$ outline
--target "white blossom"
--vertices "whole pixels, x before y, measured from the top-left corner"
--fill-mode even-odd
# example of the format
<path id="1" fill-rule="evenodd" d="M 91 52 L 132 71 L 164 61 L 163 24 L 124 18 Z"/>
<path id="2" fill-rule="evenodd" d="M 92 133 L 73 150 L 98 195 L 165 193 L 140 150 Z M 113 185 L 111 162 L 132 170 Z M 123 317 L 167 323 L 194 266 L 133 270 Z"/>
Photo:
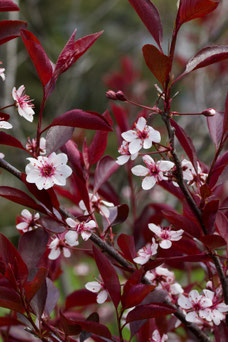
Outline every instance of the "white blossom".
<path id="1" fill-rule="evenodd" d="M 225 319 L 225 313 L 227 313 L 228 311 L 228 305 L 227 305 L 223 302 L 219 302 L 214 292 L 209 290 L 203 290 L 203 293 L 205 297 L 210 299 L 212 302 L 212 306 L 207 308 L 201 312 L 201 317 L 210 322 L 212 322 L 216 325 L 218 325 L 222 322 L 221 321 Z"/>
<path id="2" fill-rule="evenodd" d="M 20 218 L 19 216 L 19 221 L 20 221 L 16 226 L 16 228 L 24 233 L 28 231 L 34 230 L 40 226 L 38 222 L 38 221 L 40 217 L 39 213 L 35 213 L 34 215 L 31 213 L 26 209 L 25 209 L 23 210 L 22 210 Z"/>
<path id="3" fill-rule="evenodd" d="M 87 241 L 90 237 L 93 231 L 93 230 L 96 226 L 96 224 L 94 220 L 91 220 L 87 222 L 77 222 L 74 220 L 70 218 L 67 218 L 66 221 L 67 225 L 74 229 L 74 231 L 71 230 L 66 233 L 65 238 L 69 245 L 71 245 L 72 241 L 78 240 L 78 235 L 81 234 L 82 239 L 85 241 Z"/>
<path id="4" fill-rule="evenodd" d="M 152 256 L 156 254 L 157 252 L 158 245 L 156 243 L 154 237 L 152 240 L 152 243 L 147 243 L 143 248 L 139 249 L 137 253 L 137 257 L 133 259 L 135 263 L 142 265 L 148 262 L 151 257 Z"/>
<path id="5" fill-rule="evenodd" d="M 162 140 L 161 139 L 160 132 L 147 125 L 144 117 L 140 117 L 137 122 L 135 126 L 135 129 L 127 131 L 123 133 L 122 132 L 122 137 L 125 141 L 129 143 L 129 150 L 130 154 L 134 155 L 134 154 L 138 153 L 141 148 L 147 149 L 151 148 L 153 142 L 158 143 Z"/>
<path id="6" fill-rule="evenodd" d="M 0 77 L 1 77 L 3 81 L 5 81 L 5 77 L 6 79 L 5 74 L 5 68 L 0 68 Z M 1 62 L 0 62 L 1 65 L 3 63 Z"/>
<path id="7" fill-rule="evenodd" d="M 129 148 L 129 143 L 125 141 L 123 141 L 118 151 L 118 152 L 122 155 L 118 157 L 116 162 L 120 165 L 124 165 L 126 163 L 131 159 L 131 160 L 135 160 L 137 158 L 138 154 L 139 153 L 132 154 L 130 153 Z"/>
<path id="8" fill-rule="evenodd" d="M 101 215 L 106 217 L 108 218 L 110 214 L 110 212 L 108 208 L 114 207 L 114 204 L 110 202 L 104 200 L 100 198 L 100 197 L 97 192 L 96 194 L 89 193 L 89 197 L 91 202 L 92 208 L 92 210 L 94 210 L 98 211 Z M 79 203 L 79 207 L 83 210 L 85 216 L 89 214 L 83 200 L 82 199 Z"/>
<path id="9" fill-rule="evenodd" d="M 28 95 L 25 95 L 24 92 L 25 88 L 24 85 L 21 85 L 18 89 L 17 91 L 15 86 L 12 91 L 12 96 L 14 100 L 15 100 L 19 115 L 23 117 L 30 122 L 34 121 L 33 120 L 33 116 L 35 113 L 33 109 L 31 109 L 35 106 L 31 103 L 31 101 Z"/>
<path id="10" fill-rule="evenodd" d="M 66 247 L 65 247 L 60 239 L 56 237 L 49 245 L 49 249 L 51 249 L 50 254 L 49 252 L 48 258 L 51 260 L 55 260 L 59 257 L 62 252 L 64 256 L 64 257 L 69 258 L 71 255 L 71 251 Z"/>
<path id="11" fill-rule="evenodd" d="M 66 185 L 66 179 L 71 175 L 72 171 L 70 167 L 66 165 L 68 159 L 66 154 L 62 153 L 58 154 L 58 155 L 54 152 L 47 157 L 43 156 L 39 156 L 37 159 L 33 158 L 26 158 L 29 160 L 29 164 L 26 166 L 25 171 L 27 175 L 26 180 L 30 183 L 35 183 L 38 189 L 40 190 L 44 189 L 48 189 L 54 186 L 54 184 L 62 186 Z"/>
<path id="12" fill-rule="evenodd" d="M 164 249 L 167 249 L 171 247 L 172 245 L 172 241 L 179 241 L 182 237 L 183 232 L 184 234 L 184 230 L 181 229 L 176 231 L 172 230 L 171 231 L 171 226 L 164 227 L 158 226 L 152 223 L 151 222 L 148 226 L 151 231 L 160 239 L 159 246 Z"/>
<path id="13" fill-rule="evenodd" d="M 156 183 L 157 182 L 168 179 L 166 173 L 170 171 L 174 166 L 173 162 L 161 160 L 161 161 L 156 162 L 148 155 L 146 155 L 142 158 L 147 167 L 140 165 L 135 166 L 132 168 L 132 172 L 134 175 L 144 177 L 143 181 L 142 182 L 142 187 L 144 190 L 148 190 L 152 188 Z"/>
<path id="14" fill-rule="evenodd" d="M 97 299 L 96 299 L 98 304 L 102 304 L 103 303 L 107 300 L 108 296 L 108 292 L 105 288 L 104 283 L 101 281 L 93 281 L 85 284 L 86 289 L 94 293 L 98 293 L 97 295 Z"/>
<path id="15" fill-rule="evenodd" d="M 168 335 L 164 334 L 163 333 L 162 337 L 157 329 L 155 330 L 154 331 L 151 338 L 150 338 L 148 342 L 164 342 L 168 340 Z"/>

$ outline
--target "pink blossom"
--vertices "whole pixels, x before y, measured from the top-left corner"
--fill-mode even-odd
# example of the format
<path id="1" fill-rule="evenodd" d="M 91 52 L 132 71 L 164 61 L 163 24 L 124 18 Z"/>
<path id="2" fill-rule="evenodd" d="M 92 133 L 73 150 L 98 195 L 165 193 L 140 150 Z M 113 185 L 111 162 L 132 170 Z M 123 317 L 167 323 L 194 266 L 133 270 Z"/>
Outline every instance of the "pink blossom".
<path id="1" fill-rule="evenodd" d="M 67 217 L 66 222 L 70 227 L 74 229 L 73 231 L 71 230 L 66 233 L 65 238 L 68 244 L 72 246 L 72 242 L 73 243 L 78 240 L 78 234 L 81 234 L 82 239 L 86 241 L 89 239 L 92 234 L 93 229 L 96 227 L 96 224 L 94 220 L 91 220 L 87 222 L 77 222 L 74 220 L 70 218 L 68 218 Z"/>
<path id="2" fill-rule="evenodd" d="M 178 299 L 178 304 L 181 308 L 187 312 L 186 315 L 186 319 L 188 322 L 197 323 L 202 323 L 202 318 L 206 317 L 205 316 L 205 309 L 211 307 L 212 305 L 212 300 L 204 295 L 200 295 L 197 290 L 192 290 L 187 297 L 184 295 L 182 293 Z"/>
<path id="3" fill-rule="evenodd" d="M 1 77 L 4 82 L 5 80 L 5 68 L 0 68 L 0 77 Z M 3 63 L 1 62 L 0 62 L 1 65 Z"/>
<path id="4" fill-rule="evenodd" d="M 38 189 L 40 190 L 44 189 L 48 189 L 52 187 L 56 184 L 62 186 L 66 185 L 66 179 L 71 175 L 72 171 L 70 167 L 66 165 L 68 159 L 66 154 L 62 153 L 58 154 L 58 155 L 54 152 L 47 157 L 41 156 L 40 155 L 37 159 L 33 158 L 27 158 L 30 163 L 26 167 L 25 171 L 27 175 L 26 180 L 30 183 L 35 183 Z"/>
<path id="5" fill-rule="evenodd" d="M 55 260 L 59 257 L 62 252 L 64 256 L 64 257 L 69 258 L 71 255 L 71 251 L 66 247 L 65 247 L 64 243 L 60 239 L 56 237 L 56 238 L 52 240 L 52 241 L 49 245 L 49 249 L 51 249 L 50 254 L 49 252 L 48 258 L 51 260 Z"/>
<path id="6" fill-rule="evenodd" d="M 168 179 L 166 175 L 166 173 L 170 171 L 174 166 L 173 162 L 161 160 L 161 161 L 156 162 L 148 155 L 146 155 L 142 158 L 147 167 L 145 167 L 141 165 L 134 166 L 132 169 L 132 173 L 137 176 L 145 177 L 142 182 L 142 187 L 144 190 L 148 190 L 152 188 L 158 181 L 166 180 Z"/>
<path id="7" fill-rule="evenodd" d="M 158 143 L 162 140 L 161 139 L 160 132 L 147 125 L 144 117 L 140 117 L 135 125 L 135 129 L 127 131 L 123 133 L 122 132 L 122 136 L 125 141 L 129 142 L 129 150 L 130 154 L 134 155 L 135 154 L 142 148 L 147 149 L 151 148 L 153 142 Z"/>
<path id="8" fill-rule="evenodd" d="M 33 120 L 33 116 L 35 113 L 33 109 L 31 109 L 35 106 L 31 103 L 31 101 L 28 95 L 23 94 L 25 89 L 24 85 L 21 85 L 18 89 L 17 91 L 15 86 L 12 91 L 12 96 L 14 100 L 15 100 L 19 115 L 23 117 L 30 122 L 34 121 Z"/>
<path id="9" fill-rule="evenodd" d="M 200 184 L 205 183 L 206 179 L 208 175 L 207 173 L 203 173 L 203 172 L 200 166 L 199 162 L 197 162 L 197 175 L 193 165 L 191 162 L 185 159 L 183 159 L 181 163 L 183 175 L 183 179 L 186 180 L 188 185 L 192 185 L 195 183 L 200 182 Z M 172 183 L 176 186 L 178 186 L 179 185 L 175 182 Z"/>
<path id="10" fill-rule="evenodd" d="M 161 336 L 158 330 L 154 330 L 154 331 L 151 338 L 147 341 L 150 342 L 164 342 L 168 340 L 168 335 L 164 334 Z"/>
<path id="11" fill-rule="evenodd" d="M 24 233 L 28 231 L 34 230 L 40 226 L 38 222 L 40 217 L 39 213 L 31 214 L 27 209 L 23 209 L 25 210 L 22 210 L 21 215 L 18 219 L 19 223 L 16 226 L 16 228 Z"/>
<path id="12" fill-rule="evenodd" d="M 89 197 L 91 202 L 92 208 L 92 210 L 98 211 L 102 216 L 104 216 L 108 218 L 110 214 L 110 212 L 108 208 L 114 207 L 114 204 L 110 202 L 104 200 L 100 198 L 100 197 L 97 192 L 96 194 L 89 193 Z M 88 215 L 89 214 L 83 200 L 82 199 L 79 203 L 79 207 L 84 211 L 84 215 Z"/>
<path id="13" fill-rule="evenodd" d="M 93 281 L 85 284 L 86 289 L 94 293 L 98 293 L 97 298 L 97 300 L 96 298 L 98 304 L 102 304 L 103 303 L 107 300 L 108 296 L 108 292 L 105 288 L 104 283 L 101 281 Z"/>
<path id="14" fill-rule="evenodd" d="M 138 154 L 139 153 L 131 154 L 129 151 L 129 143 L 125 141 L 123 141 L 118 151 L 118 152 L 122 155 L 118 157 L 116 162 L 120 165 L 123 165 L 129 161 L 129 159 L 134 160 L 137 158 Z"/>
<path id="15" fill-rule="evenodd" d="M 172 241 L 179 241 L 182 237 L 183 232 L 184 234 L 184 230 L 180 229 L 181 230 L 173 231 L 171 230 L 171 226 L 164 227 L 158 226 L 152 223 L 151 222 L 148 226 L 151 231 L 157 236 L 158 236 L 161 241 L 159 242 L 159 246 L 164 249 L 167 249 L 171 247 L 172 245 Z"/>
<path id="16" fill-rule="evenodd" d="M 222 322 L 221 321 L 225 319 L 225 313 L 227 313 L 228 311 L 228 305 L 227 305 L 223 302 L 219 301 L 216 295 L 213 291 L 207 290 L 203 290 L 203 293 L 205 297 L 210 299 L 212 302 L 212 306 L 207 308 L 201 312 L 201 317 L 210 322 L 212 322 L 216 325 L 218 325 Z"/>
<path id="17" fill-rule="evenodd" d="M 147 243 L 143 248 L 139 249 L 137 253 L 137 257 L 133 259 L 135 263 L 142 265 L 148 262 L 151 257 L 152 256 L 156 254 L 157 252 L 158 245 L 156 243 L 154 237 L 152 240 L 152 243 Z"/>

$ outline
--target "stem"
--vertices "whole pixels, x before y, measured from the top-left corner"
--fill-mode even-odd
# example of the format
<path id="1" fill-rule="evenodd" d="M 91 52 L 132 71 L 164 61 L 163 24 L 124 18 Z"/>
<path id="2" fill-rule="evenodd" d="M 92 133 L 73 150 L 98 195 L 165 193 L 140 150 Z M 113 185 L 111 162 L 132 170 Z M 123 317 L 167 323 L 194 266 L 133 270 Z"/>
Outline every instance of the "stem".
<path id="1" fill-rule="evenodd" d="M 119 316 L 117 308 L 116 307 L 116 312 L 117 320 L 119 335 L 119 340 L 120 342 L 124 342 L 122 334 L 121 321 L 121 316 Z"/>
<path id="2" fill-rule="evenodd" d="M 15 103 L 8 105 L 1 108 L 0 109 L 1 111 L 11 107 L 15 107 Z"/>
<path id="3" fill-rule="evenodd" d="M 39 154 L 40 138 L 42 132 L 41 128 L 42 124 L 42 118 L 45 104 L 46 98 L 45 94 L 44 93 L 42 101 L 39 115 L 39 119 L 37 129 L 37 154 Z"/>

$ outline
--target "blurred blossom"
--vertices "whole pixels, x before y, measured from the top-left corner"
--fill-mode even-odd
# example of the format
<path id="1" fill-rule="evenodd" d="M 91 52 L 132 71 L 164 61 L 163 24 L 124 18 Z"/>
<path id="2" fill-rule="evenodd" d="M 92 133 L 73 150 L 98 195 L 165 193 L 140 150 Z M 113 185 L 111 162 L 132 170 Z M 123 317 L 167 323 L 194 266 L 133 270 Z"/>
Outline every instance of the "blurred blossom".
<path id="1" fill-rule="evenodd" d="M 88 264 L 84 263 L 79 263 L 81 264 L 76 265 L 73 270 L 74 270 L 74 273 L 79 276 L 85 276 L 89 274 L 90 269 Z"/>
<path id="2" fill-rule="evenodd" d="M 181 229 L 176 231 L 172 230 L 171 231 L 171 226 L 163 227 L 162 227 L 152 223 L 148 224 L 149 229 L 159 238 L 160 242 L 159 241 L 159 246 L 164 249 L 167 249 L 171 247 L 172 245 L 172 241 L 178 241 L 181 239 L 184 232 L 185 231 Z"/>

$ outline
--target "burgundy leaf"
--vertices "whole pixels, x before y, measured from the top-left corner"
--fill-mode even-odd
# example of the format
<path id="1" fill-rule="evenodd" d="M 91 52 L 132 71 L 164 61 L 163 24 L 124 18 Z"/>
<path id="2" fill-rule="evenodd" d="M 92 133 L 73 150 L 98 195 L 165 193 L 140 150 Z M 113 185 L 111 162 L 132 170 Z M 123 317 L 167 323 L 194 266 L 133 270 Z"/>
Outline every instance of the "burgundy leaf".
<path id="1" fill-rule="evenodd" d="M 109 123 L 104 117 L 99 114 L 95 112 L 85 111 L 79 109 L 75 109 L 67 112 L 54 119 L 52 123 L 48 126 L 48 128 L 54 126 L 64 126 L 77 127 L 86 129 L 101 130 L 108 131 L 112 131 L 112 129 Z"/>
<path id="2" fill-rule="evenodd" d="M 116 121 L 121 133 L 125 132 L 125 131 L 129 130 L 129 127 L 127 119 L 127 113 L 126 109 L 113 103 L 111 103 L 111 108 L 114 115 Z"/>
<path id="3" fill-rule="evenodd" d="M 0 196 L 5 198 L 9 200 L 22 205 L 26 207 L 29 207 L 35 210 L 46 213 L 46 211 L 39 205 L 29 196 L 24 192 L 18 189 L 6 186 L 0 186 Z"/>
<path id="4" fill-rule="evenodd" d="M 22 283 L 25 282 L 28 276 L 28 269 L 21 256 L 13 245 L 4 235 L 0 233 L 0 258 L 3 263 L 4 263 L 5 267 L 12 271 L 14 279 L 18 280 Z"/>
<path id="5" fill-rule="evenodd" d="M 68 309 L 74 307 L 81 306 L 85 306 L 96 303 L 97 294 L 90 291 L 86 289 L 80 289 L 82 290 L 77 290 L 67 296 L 66 301 L 66 305 L 65 303 L 66 309 Z"/>
<path id="6" fill-rule="evenodd" d="M 46 278 L 47 274 L 47 269 L 42 267 L 43 268 L 38 269 L 38 270 L 33 280 L 26 283 L 24 287 L 26 298 L 29 302 L 32 299 L 41 287 Z"/>
<path id="7" fill-rule="evenodd" d="M 217 8 L 218 4 L 219 4 L 220 0 L 180 0 L 179 11 L 178 10 L 177 21 L 177 26 L 181 25 L 186 22 L 197 18 L 200 18 L 208 14 Z"/>
<path id="8" fill-rule="evenodd" d="M 193 71 L 198 69 L 218 62 L 224 60 L 228 58 L 228 45 L 224 46 L 210 46 L 206 47 L 201 50 L 193 57 L 187 62 L 186 68 L 184 72 L 175 80 L 175 82 L 180 79 L 187 74 Z"/>
<path id="9" fill-rule="evenodd" d="M 20 142 L 19 140 L 18 140 L 12 136 L 4 132 L 0 132 L 0 144 L 2 145 L 6 145 L 15 147 L 23 150 L 27 152 L 27 151 Z"/>
<path id="10" fill-rule="evenodd" d="M 105 287 L 108 291 L 111 298 L 116 308 L 117 308 L 118 305 L 120 301 L 121 295 L 121 290 L 118 276 L 114 268 L 110 262 L 105 255 L 98 250 L 94 245 L 93 247 L 93 251 L 95 260 L 100 273 L 102 278 L 104 282 Z"/>
<path id="11" fill-rule="evenodd" d="M 13 1 L 9 0 L 0 0 L 0 12 L 7 11 L 19 11 L 19 8 Z"/>
<path id="12" fill-rule="evenodd" d="M 76 29 L 75 29 L 72 35 L 62 51 L 59 56 L 56 65 L 55 70 L 54 72 L 56 76 L 64 72 L 71 67 L 71 65 L 75 63 L 94 43 L 100 36 L 103 32 L 103 31 L 83 37 L 83 38 L 79 39 L 75 42 L 74 43 L 76 33 Z"/>
<path id="13" fill-rule="evenodd" d="M 150 0 L 129 0 L 130 3 L 135 10 L 142 21 L 149 31 L 161 50 L 161 44 L 163 33 L 162 25 L 158 10 L 157 9 L 151 2 Z"/>
<path id="14" fill-rule="evenodd" d="M 223 134 L 226 134 L 228 131 L 228 93 L 227 93 L 225 105 L 224 119 L 223 122 Z"/>
<path id="15" fill-rule="evenodd" d="M 18 294 L 13 290 L 6 287 L 0 286 L 0 307 L 3 307 L 12 310 L 22 313 L 23 313 L 24 309 L 22 302 Z"/>
<path id="16" fill-rule="evenodd" d="M 103 222 L 103 226 L 104 230 L 111 226 L 117 225 L 124 222 L 127 218 L 129 213 L 129 208 L 127 204 L 123 204 L 121 205 L 117 205 L 119 206 L 109 208 L 110 216 L 109 214 L 108 221 L 104 218 Z"/>
<path id="17" fill-rule="evenodd" d="M 48 216 L 42 216 L 40 220 L 41 225 L 47 230 L 53 233 L 59 234 L 65 232 L 66 229 L 64 224 L 59 222 Z"/>
<path id="18" fill-rule="evenodd" d="M 123 295 L 121 299 L 122 304 L 124 309 L 133 307 L 141 303 L 142 301 L 150 292 L 154 290 L 155 286 L 151 285 L 139 284 L 135 284 L 137 285 L 132 285 L 126 292 L 124 287 L 124 290 Z"/>
<path id="19" fill-rule="evenodd" d="M 34 296 L 31 301 L 30 304 L 35 313 L 40 319 L 44 311 L 47 297 L 47 285 L 45 280 L 41 285 L 39 289 Z"/>
<path id="20" fill-rule="evenodd" d="M 161 304 L 155 303 L 157 304 L 150 304 L 137 306 L 137 307 L 128 313 L 126 320 L 127 323 L 134 321 L 146 319 L 155 318 L 159 318 L 159 317 L 174 313 L 176 310 L 174 309 L 170 306 L 166 304 Z"/>
<path id="21" fill-rule="evenodd" d="M 19 325 L 23 324 L 16 319 L 16 318 L 11 317 L 7 316 L 9 317 L 0 317 L 0 327 L 7 326 L 13 326 Z"/>
<path id="22" fill-rule="evenodd" d="M 153 45 L 149 44 L 143 46 L 143 53 L 145 61 L 148 67 L 156 78 L 162 85 L 164 89 L 164 87 L 169 73 L 170 65 L 169 57 L 164 54 L 160 51 Z"/>
<path id="23" fill-rule="evenodd" d="M 209 184 L 210 188 L 212 188 L 217 184 L 220 177 L 226 170 L 228 165 L 228 152 L 225 152 L 222 156 L 218 158 L 212 170 L 211 175 L 210 181 Z"/>
<path id="24" fill-rule="evenodd" d="M 121 250 L 125 258 L 131 262 L 132 262 L 136 255 L 135 245 L 133 236 L 124 234 L 121 234 L 118 238 L 117 242 L 119 247 Z"/>
<path id="25" fill-rule="evenodd" d="M 108 132 L 106 131 L 97 131 L 90 145 L 88 150 L 89 156 L 89 162 L 90 166 L 98 162 L 104 153 L 107 145 Z M 111 127 L 112 127 L 113 124 L 112 121 L 110 114 L 108 110 L 107 109 L 103 115 L 108 121 Z"/>
<path id="26" fill-rule="evenodd" d="M 223 135 L 224 119 L 225 119 L 224 114 L 224 113 L 216 111 L 215 115 L 207 118 L 208 130 L 209 128 L 210 136 L 215 144 L 217 150 L 219 146 Z"/>
<path id="27" fill-rule="evenodd" d="M 186 133 L 183 128 L 178 125 L 174 120 L 171 120 L 171 125 L 175 128 L 175 132 L 176 136 L 180 143 L 183 148 L 188 156 L 196 171 L 197 173 L 197 157 L 195 149 L 193 144 L 190 138 Z"/>
<path id="28" fill-rule="evenodd" d="M 225 246 L 226 244 L 226 242 L 223 237 L 218 235 L 213 234 L 211 235 L 207 235 L 200 238 L 200 239 L 208 248 L 213 250 L 214 249 Z"/>
<path id="29" fill-rule="evenodd" d="M 210 258 L 207 254 L 203 253 L 199 254 L 183 256 L 173 256 L 175 257 L 170 256 L 166 258 L 156 258 L 156 260 L 150 261 L 149 261 L 144 267 L 146 271 L 154 268 L 166 262 L 172 263 L 172 262 L 176 263 L 177 262 L 181 263 L 188 262 L 202 262 L 209 261 L 210 259 Z"/>
<path id="30" fill-rule="evenodd" d="M 58 301 L 60 294 L 58 289 L 51 280 L 52 279 L 46 278 L 47 292 L 47 296 L 45 305 L 44 312 L 46 315 L 50 316 L 51 313 L 54 309 Z"/>
<path id="31" fill-rule="evenodd" d="M 35 229 L 35 230 L 27 232 L 20 237 L 18 249 L 20 253 L 20 254 L 27 266 L 29 270 L 30 270 L 38 266 L 40 260 L 44 253 L 45 253 L 47 244 L 49 239 L 49 235 L 46 231 L 41 228 L 40 228 Z M 37 248 L 37 243 L 39 240 L 39 248 Z"/>
<path id="32" fill-rule="evenodd" d="M 228 254 L 228 219 L 226 215 L 220 211 L 219 211 L 216 216 L 216 220 L 215 223 L 218 231 L 221 237 L 226 241 L 227 247 L 227 256 Z"/>
<path id="33" fill-rule="evenodd" d="M 21 35 L 26 48 L 35 67 L 39 77 L 42 83 L 43 87 L 49 82 L 52 77 L 53 73 L 53 70 L 52 65 L 41 44 L 34 34 L 27 30 L 21 30 Z"/>
<path id="34" fill-rule="evenodd" d="M 109 156 L 104 156 L 98 163 L 95 171 L 94 180 L 94 193 L 96 193 L 103 183 L 105 183 L 109 178 L 119 167 L 119 166 L 114 159 Z"/>
<path id="35" fill-rule="evenodd" d="M 55 152 L 60 148 L 72 137 L 74 130 L 74 128 L 73 127 L 61 126 L 55 126 L 53 127 L 52 127 L 48 130 L 46 138 L 46 154 L 48 155 L 52 153 L 53 152 Z"/>
<path id="36" fill-rule="evenodd" d="M 4 20 L 0 21 L 0 45 L 12 39 L 16 38 L 20 36 L 20 30 L 26 27 L 27 25 L 28 24 L 24 21 L 16 20 Z"/>
<path id="37" fill-rule="evenodd" d="M 202 212 L 202 218 L 205 226 L 208 232 L 208 234 L 212 234 L 213 233 L 215 229 L 214 225 L 217 212 L 218 212 L 219 206 L 219 200 L 212 200 L 208 202 L 207 202 Z"/>

